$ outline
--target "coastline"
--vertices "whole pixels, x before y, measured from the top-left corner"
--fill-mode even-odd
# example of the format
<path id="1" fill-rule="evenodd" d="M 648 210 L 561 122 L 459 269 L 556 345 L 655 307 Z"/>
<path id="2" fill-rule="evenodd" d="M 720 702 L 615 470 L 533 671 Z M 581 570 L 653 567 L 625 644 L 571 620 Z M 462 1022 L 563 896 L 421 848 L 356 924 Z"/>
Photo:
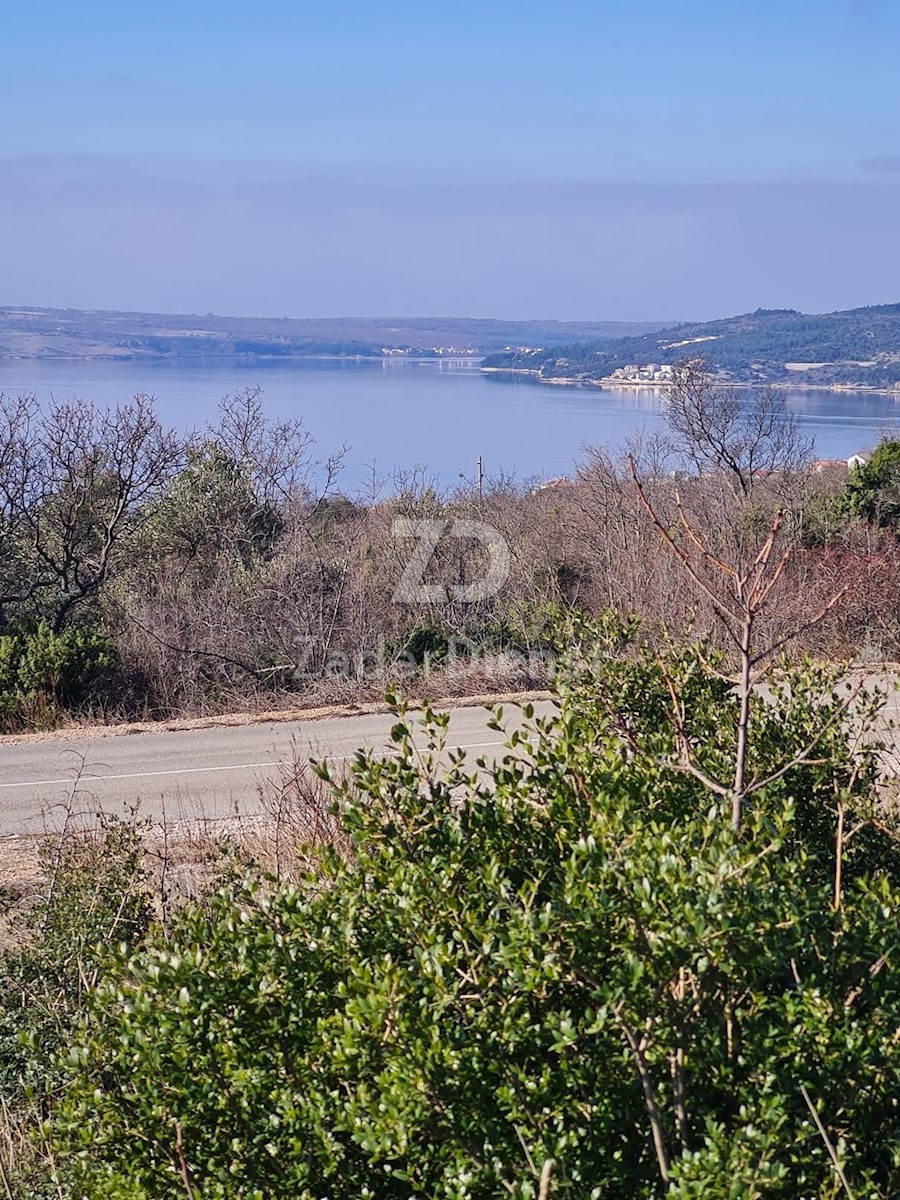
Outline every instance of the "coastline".
<path id="1" fill-rule="evenodd" d="M 205 355 L 162 355 L 125 353 L 52 355 L 12 354 L 0 354 L 0 362 L 35 362 L 44 363 L 99 362 L 185 365 L 189 364 L 204 365 L 221 363 L 254 365 L 293 364 L 312 361 L 329 362 L 377 363 L 396 362 L 419 363 L 438 363 L 442 362 L 467 363 L 473 366 L 480 364 L 481 356 L 408 354 L 357 355 L 300 354 L 288 355 L 213 354 Z"/>
<path id="2" fill-rule="evenodd" d="M 613 391 L 652 391 L 663 392 L 671 385 L 658 381 L 625 381 L 606 377 L 598 379 L 580 379 L 567 376 L 544 377 L 538 370 L 530 368 L 483 367 L 479 368 L 483 374 L 502 374 L 531 376 L 537 383 L 552 386 L 591 387 Z M 728 387 L 747 390 L 763 387 L 792 392 L 805 391 L 825 391 L 839 393 L 886 396 L 900 402 L 900 387 L 879 387 L 857 384 L 839 384 L 805 383 L 790 381 L 774 381 L 767 384 L 759 384 L 746 381 L 725 381 Z"/>

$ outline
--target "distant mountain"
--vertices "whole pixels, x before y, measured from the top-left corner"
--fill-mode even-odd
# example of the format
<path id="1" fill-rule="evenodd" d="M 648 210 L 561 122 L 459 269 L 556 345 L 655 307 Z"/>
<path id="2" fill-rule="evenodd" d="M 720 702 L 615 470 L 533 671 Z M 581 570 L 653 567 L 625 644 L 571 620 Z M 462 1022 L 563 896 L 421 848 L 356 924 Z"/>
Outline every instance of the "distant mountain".
<path id="1" fill-rule="evenodd" d="M 361 357 L 465 355 L 475 358 L 492 351 L 564 342 L 575 345 L 648 333 L 663 328 L 663 323 L 508 321 L 465 318 L 255 318 L 83 310 L 12 307 L 0 309 L 0 358 L 56 358 L 175 359 L 198 358 L 283 359 L 314 356 Z"/>
<path id="2" fill-rule="evenodd" d="M 765 310 L 705 323 L 687 323 L 613 340 L 552 345 L 486 357 L 482 366 L 494 369 L 528 371 L 540 377 L 589 382 L 612 378 L 618 381 L 657 379 L 665 377 L 664 368 L 689 357 L 703 357 L 720 376 L 735 382 L 798 383 L 822 386 L 859 386 L 890 388 L 900 381 L 900 304 L 889 304 L 811 316 L 792 310 Z"/>

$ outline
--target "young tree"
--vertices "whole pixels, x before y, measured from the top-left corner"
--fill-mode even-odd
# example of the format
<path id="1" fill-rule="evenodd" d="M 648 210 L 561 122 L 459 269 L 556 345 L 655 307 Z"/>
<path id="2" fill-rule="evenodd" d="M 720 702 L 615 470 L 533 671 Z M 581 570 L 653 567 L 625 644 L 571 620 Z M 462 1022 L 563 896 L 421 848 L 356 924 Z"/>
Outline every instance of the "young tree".
<path id="1" fill-rule="evenodd" d="M 750 795 L 766 788 L 770 781 L 750 775 L 751 720 L 759 718 L 764 701 L 757 691 L 761 682 L 769 674 L 777 655 L 796 638 L 818 625 L 842 599 L 848 585 L 833 591 L 820 607 L 768 639 L 759 635 L 760 620 L 775 596 L 792 556 L 793 546 L 783 538 L 783 512 L 776 512 L 769 526 L 750 554 L 738 552 L 730 562 L 707 533 L 699 530 L 686 514 L 678 489 L 674 495 L 677 523 L 672 527 L 662 520 L 630 460 L 631 474 L 640 503 L 666 549 L 683 570 L 685 580 L 700 600 L 705 598 L 718 618 L 728 654 L 737 667 L 735 690 L 739 705 L 733 768 L 728 779 L 698 772 L 684 727 L 684 715 L 674 688 L 670 688 L 672 703 L 671 712 L 682 768 L 698 776 L 711 792 L 729 800 L 733 830 L 740 831 L 746 801 Z M 814 738 L 799 754 L 805 758 L 814 753 L 818 740 Z"/>

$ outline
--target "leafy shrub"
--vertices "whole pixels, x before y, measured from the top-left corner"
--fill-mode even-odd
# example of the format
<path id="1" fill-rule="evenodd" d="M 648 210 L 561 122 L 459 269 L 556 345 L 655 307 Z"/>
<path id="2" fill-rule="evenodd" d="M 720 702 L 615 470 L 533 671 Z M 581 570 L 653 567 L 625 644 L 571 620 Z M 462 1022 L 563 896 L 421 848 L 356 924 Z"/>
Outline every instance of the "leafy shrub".
<path id="1" fill-rule="evenodd" d="M 41 857 L 43 888 L 39 898 L 23 912 L 10 916 L 12 938 L 0 956 L 0 1096 L 5 1123 L 0 1158 L 3 1167 L 4 1151 L 18 1140 L 22 1147 L 17 1161 L 7 1163 L 7 1174 L 13 1174 L 23 1196 L 39 1196 L 60 1194 L 48 1178 L 48 1163 L 34 1140 L 29 1148 L 28 1132 L 47 1115 L 48 1106 L 67 1080 L 65 1067 L 53 1058 L 68 1045 L 73 1027 L 83 1015 L 89 992 L 113 943 L 134 947 L 147 931 L 151 914 L 142 869 L 139 830 L 131 824 L 113 822 L 93 833 L 65 833 L 58 841 L 45 843 Z"/>
<path id="2" fill-rule="evenodd" d="M 56 634 L 43 622 L 31 631 L 18 630 L 0 635 L 0 732 L 7 732 L 30 725 L 49 725 L 54 723 L 62 710 L 82 705 L 95 695 L 116 662 L 115 651 L 107 637 L 100 632 L 73 627 Z"/>
<path id="3" fill-rule="evenodd" d="M 399 652 L 409 657 L 416 665 L 435 664 L 443 663 L 448 656 L 450 643 L 449 635 L 442 630 L 433 626 L 418 626 L 408 632 L 401 643 Z"/>
<path id="4" fill-rule="evenodd" d="M 896 527 L 900 516 L 900 441 L 884 438 L 878 445 L 867 462 L 852 470 L 847 486 L 847 495 L 851 509 L 865 519 L 883 527 Z"/>
<path id="5" fill-rule="evenodd" d="M 116 1197 L 446 1198 L 533 1197 L 550 1171 L 553 1196 L 631 1198 L 637 1196 L 832 1197 L 841 1171 L 856 1197 L 891 1196 L 900 1189 L 900 1111 L 898 1107 L 900 988 L 894 964 L 900 951 L 900 856 L 893 833 L 875 814 L 875 749 L 850 749 L 844 700 L 819 669 L 793 673 L 766 699 L 754 697 L 750 769 L 756 782 L 739 833 L 731 828 L 727 797 L 709 786 L 732 768 L 738 703 L 702 648 L 659 658 L 611 653 L 630 634 L 607 629 L 600 651 L 561 673 L 560 712 L 511 735 L 506 759 L 475 774 L 458 753 L 440 767 L 446 717 L 427 712 L 428 750 L 415 749 L 408 717 L 399 709 L 391 758 L 359 754 L 350 783 L 335 785 L 351 844 L 349 853 L 326 852 L 307 889 L 240 886 L 184 913 L 168 940 L 120 955 L 64 1063 L 72 1078 L 54 1124 L 57 1147 L 77 1168 L 81 1195 Z"/>
<path id="6" fill-rule="evenodd" d="M 207 578 L 220 554 L 228 555 L 233 565 L 248 567 L 259 557 L 270 553 L 282 530 L 282 522 L 275 507 L 256 493 L 249 464 L 240 462 L 215 437 L 187 449 L 185 466 L 170 483 L 167 492 L 154 505 L 140 534 L 140 547 L 151 560 L 181 552 L 203 578 Z"/>
<path id="7" fill-rule="evenodd" d="M 800 532 L 801 542 L 804 548 L 827 548 L 839 546 L 846 538 L 851 525 L 852 510 L 846 494 L 823 491 L 811 494 L 804 507 Z"/>

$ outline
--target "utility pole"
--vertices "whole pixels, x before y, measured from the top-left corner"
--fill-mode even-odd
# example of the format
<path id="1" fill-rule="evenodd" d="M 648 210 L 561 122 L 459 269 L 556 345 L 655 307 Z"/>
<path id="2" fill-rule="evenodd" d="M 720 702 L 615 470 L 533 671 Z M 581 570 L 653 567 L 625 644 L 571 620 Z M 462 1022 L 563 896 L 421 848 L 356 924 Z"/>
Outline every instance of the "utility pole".
<path id="1" fill-rule="evenodd" d="M 477 461 L 477 475 L 479 502 L 480 506 L 483 502 L 483 490 L 484 472 L 483 457 L 479 454 Z"/>

